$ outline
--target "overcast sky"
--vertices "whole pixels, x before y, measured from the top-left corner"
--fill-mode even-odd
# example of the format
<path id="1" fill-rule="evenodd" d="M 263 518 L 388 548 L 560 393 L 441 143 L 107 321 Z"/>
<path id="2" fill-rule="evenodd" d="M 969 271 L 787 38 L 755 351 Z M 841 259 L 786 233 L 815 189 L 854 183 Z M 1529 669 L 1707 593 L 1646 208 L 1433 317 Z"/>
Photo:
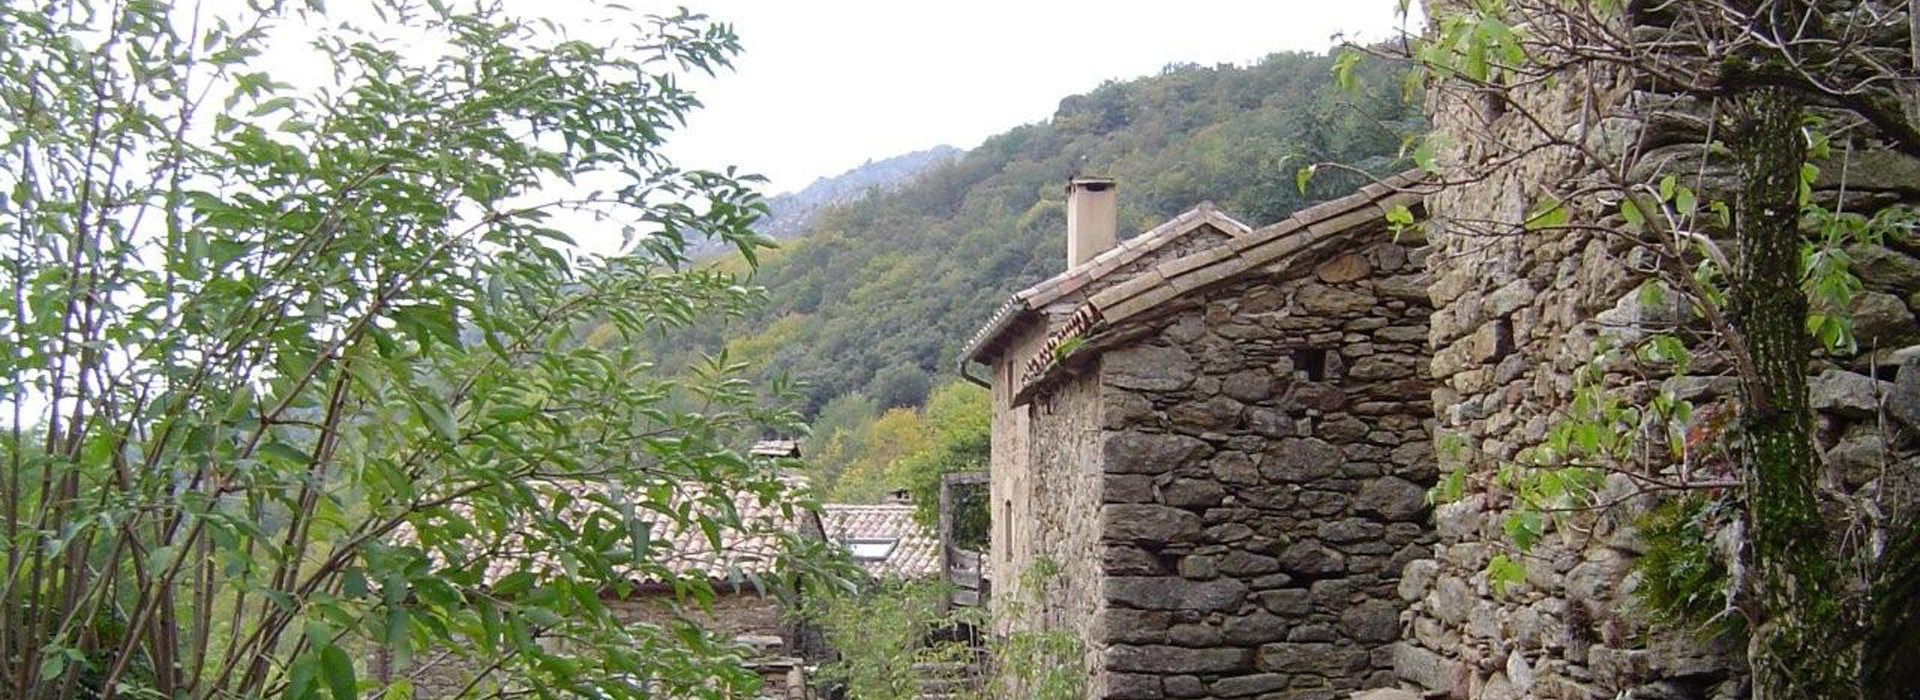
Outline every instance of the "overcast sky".
<path id="1" fill-rule="evenodd" d="M 1048 119 L 1062 97 L 1090 90 L 1106 79 L 1126 79 L 1154 73 L 1169 63 L 1246 63 L 1276 51 L 1325 51 L 1336 33 L 1372 40 L 1387 38 L 1397 25 L 1394 0 L 1073 0 L 681 0 L 693 9 L 734 24 L 746 48 L 733 73 L 695 83 L 706 106 L 672 142 L 670 151 L 683 166 L 714 167 L 731 164 L 768 176 L 770 193 L 799 189 L 817 177 L 840 173 L 867 161 L 943 144 L 967 148 L 1016 125 Z"/>

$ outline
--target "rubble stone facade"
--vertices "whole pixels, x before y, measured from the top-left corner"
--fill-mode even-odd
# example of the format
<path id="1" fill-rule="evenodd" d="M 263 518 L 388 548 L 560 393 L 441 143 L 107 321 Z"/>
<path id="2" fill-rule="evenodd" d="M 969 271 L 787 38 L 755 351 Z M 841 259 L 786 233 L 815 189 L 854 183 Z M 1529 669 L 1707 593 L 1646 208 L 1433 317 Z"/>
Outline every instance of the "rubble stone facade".
<path id="1" fill-rule="evenodd" d="M 1239 697 L 1330 698 L 1395 683 L 1391 643 L 1401 637 L 1400 570 L 1429 551 L 1426 493 L 1435 478 L 1428 438 L 1427 299 L 1420 272 L 1423 252 L 1393 242 L 1376 203 L 1363 197 L 1303 219 L 1201 246 L 1167 244 L 1056 303 L 1004 338 L 992 356 L 994 395 L 994 570 L 1027 574 L 1020 587 L 997 581 L 996 606 L 1013 629 L 1062 629 L 1085 641 L 1090 697 L 1133 699 Z M 1236 249 L 1252 262 L 1226 273 L 1208 272 Z M 1167 298 L 1145 306 L 1127 300 L 1156 293 Z M 1102 299 L 1110 316 L 1101 323 L 1072 321 L 1097 317 Z"/>
<path id="2" fill-rule="evenodd" d="M 1105 583 L 1096 645 L 1101 645 L 1108 698 L 1216 697 L 1334 698 L 1356 689 L 1393 684 L 1387 644 L 1400 637 L 1398 571 L 1428 550 L 1425 495 L 1434 478 L 1424 416 L 1428 394 L 1424 345 L 1428 308 L 1415 280 L 1417 253 L 1386 241 L 1320 261 L 1302 261 L 1207 293 L 1170 316 L 1141 323 L 1142 340 L 1099 357 L 1104 442 L 1101 535 Z"/>
<path id="3" fill-rule="evenodd" d="M 1620 507 L 1564 518 L 1526 557 L 1527 581 L 1498 593 L 1485 572 L 1490 558 L 1512 546 L 1502 527 L 1512 496 L 1484 485 L 1487 477 L 1543 440 L 1574 394 L 1574 371 L 1594 357 L 1596 340 L 1630 343 L 1650 332 L 1695 323 L 1676 299 L 1650 306 L 1638 293 L 1644 261 L 1622 240 L 1574 230 L 1498 236 L 1462 222 L 1519 222 L 1554 185 L 1587 175 L 1564 151 L 1545 150 L 1510 163 L 1475 182 L 1442 190 L 1427 199 L 1431 299 L 1432 405 L 1442 472 L 1463 468 L 1472 478 L 1465 498 L 1435 508 L 1433 550 L 1403 569 L 1399 594 L 1410 604 L 1406 638 L 1392 650 L 1397 674 L 1407 685 L 1451 697 L 1496 700 L 1524 698 L 1745 698 L 1743 650 L 1736 644 L 1649 624 L 1636 598 L 1633 563 L 1648 547 L 1634 523 L 1662 500 L 1635 494 L 1633 481 L 1614 474 L 1598 499 Z M 1920 251 L 1910 239 L 1856 250 L 1855 271 L 1868 286 L 1853 310 L 1861 353 L 1817 358 L 1808 371 L 1831 494 L 1890 509 L 1911 508 L 1920 458 L 1912 435 L 1920 419 L 1909 406 L 1920 404 L 1920 330 L 1913 313 L 1920 310 Z M 1731 196 L 1729 171 L 1699 158 L 1706 120 L 1696 105 L 1598 74 L 1582 73 L 1582 91 L 1539 89 L 1513 108 L 1547 120 L 1546 130 L 1579 138 L 1604 156 L 1703 176 L 1702 198 Z M 1863 150 L 1852 164 L 1826 163 L 1816 194 L 1833 205 L 1839 197 L 1838 173 L 1850 172 L 1849 210 L 1920 201 L 1920 163 Z M 1446 163 L 1489 163 L 1489 141 L 1522 142 L 1531 126 L 1471 105 L 1434 104 L 1435 128 L 1452 138 Z M 1730 369 L 1703 353 L 1689 376 L 1631 381 L 1615 375 L 1618 390 L 1642 397 L 1660 383 L 1707 413 L 1716 404 L 1730 413 L 1736 387 Z M 1619 225 L 1598 202 L 1573 203 L 1575 220 Z"/>

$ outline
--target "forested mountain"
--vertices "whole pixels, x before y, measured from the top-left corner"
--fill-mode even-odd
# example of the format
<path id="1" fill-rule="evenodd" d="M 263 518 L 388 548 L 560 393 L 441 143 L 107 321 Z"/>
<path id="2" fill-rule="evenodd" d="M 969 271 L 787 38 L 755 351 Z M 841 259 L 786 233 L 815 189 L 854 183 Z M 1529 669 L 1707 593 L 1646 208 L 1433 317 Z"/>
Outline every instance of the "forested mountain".
<path id="1" fill-rule="evenodd" d="M 965 152 L 948 144 L 866 163 L 835 176 L 819 178 L 799 191 L 778 195 L 768 199 L 770 213 L 756 225 L 755 229 L 776 239 L 786 239 L 808 231 L 819 212 L 830 206 L 850 203 L 870 193 L 883 193 L 910 183 L 912 178 L 933 167 L 946 164 L 960 157 Z"/>
<path id="2" fill-rule="evenodd" d="M 818 178 L 801 190 L 779 194 L 765 199 L 769 212 L 754 225 L 754 230 L 777 240 L 786 240 L 805 233 L 811 229 L 819 213 L 832 206 L 848 204 L 871 195 L 883 194 L 911 183 L 914 177 L 932 168 L 956 160 L 965 152 L 948 144 L 868 162 L 837 175 Z M 691 254 L 700 257 L 733 250 L 732 246 L 722 242 L 701 239 L 691 245 Z"/>
<path id="3" fill-rule="evenodd" d="M 1154 76 L 1109 84 L 1063 100 L 1051 120 L 1013 128 L 951 162 L 934 167 L 898 189 L 821 211 L 810 233 L 764 255 L 757 279 L 770 293 L 770 301 L 754 315 L 671 339 L 665 350 L 681 359 L 725 346 L 732 356 L 806 383 L 810 415 L 834 398 L 859 392 L 881 407 L 919 405 L 940 376 L 950 373 L 958 347 L 1009 293 L 1064 269 L 1064 181 L 1074 173 L 1109 175 L 1119 180 L 1121 237 L 1132 236 L 1207 199 L 1253 225 L 1274 221 L 1309 203 L 1344 193 L 1360 183 L 1359 176 L 1322 169 L 1303 196 L 1293 176 L 1304 163 L 1327 161 L 1356 165 L 1379 175 L 1394 170 L 1404 136 L 1426 128 L 1418 103 L 1405 96 L 1399 74 L 1385 66 L 1360 66 L 1361 90 L 1348 93 L 1334 84 L 1329 56 L 1289 52 L 1246 67 L 1174 65 Z"/>

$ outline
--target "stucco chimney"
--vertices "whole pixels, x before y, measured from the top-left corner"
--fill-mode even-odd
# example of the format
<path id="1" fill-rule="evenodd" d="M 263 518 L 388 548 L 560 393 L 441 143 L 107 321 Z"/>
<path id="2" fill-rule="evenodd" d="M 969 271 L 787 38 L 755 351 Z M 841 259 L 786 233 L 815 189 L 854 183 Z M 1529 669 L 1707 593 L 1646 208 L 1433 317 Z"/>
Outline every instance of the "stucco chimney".
<path id="1" fill-rule="evenodd" d="M 1070 179 L 1067 188 L 1067 251 L 1069 269 L 1079 266 L 1117 245 L 1117 202 L 1114 182 L 1111 178 L 1078 176 Z"/>

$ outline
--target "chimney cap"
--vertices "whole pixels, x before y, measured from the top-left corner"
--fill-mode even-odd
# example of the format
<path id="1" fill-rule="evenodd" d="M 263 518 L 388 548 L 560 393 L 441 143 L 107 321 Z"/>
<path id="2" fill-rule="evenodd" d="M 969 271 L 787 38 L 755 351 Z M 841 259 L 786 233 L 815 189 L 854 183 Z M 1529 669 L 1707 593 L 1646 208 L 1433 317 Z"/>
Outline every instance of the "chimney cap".
<path id="1" fill-rule="evenodd" d="M 1076 189 L 1084 189 L 1097 192 L 1111 189 L 1116 183 L 1114 179 L 1109 177 L 1077 175 L 1069 179 L 1067 189 L 1070 192 Z"/>

